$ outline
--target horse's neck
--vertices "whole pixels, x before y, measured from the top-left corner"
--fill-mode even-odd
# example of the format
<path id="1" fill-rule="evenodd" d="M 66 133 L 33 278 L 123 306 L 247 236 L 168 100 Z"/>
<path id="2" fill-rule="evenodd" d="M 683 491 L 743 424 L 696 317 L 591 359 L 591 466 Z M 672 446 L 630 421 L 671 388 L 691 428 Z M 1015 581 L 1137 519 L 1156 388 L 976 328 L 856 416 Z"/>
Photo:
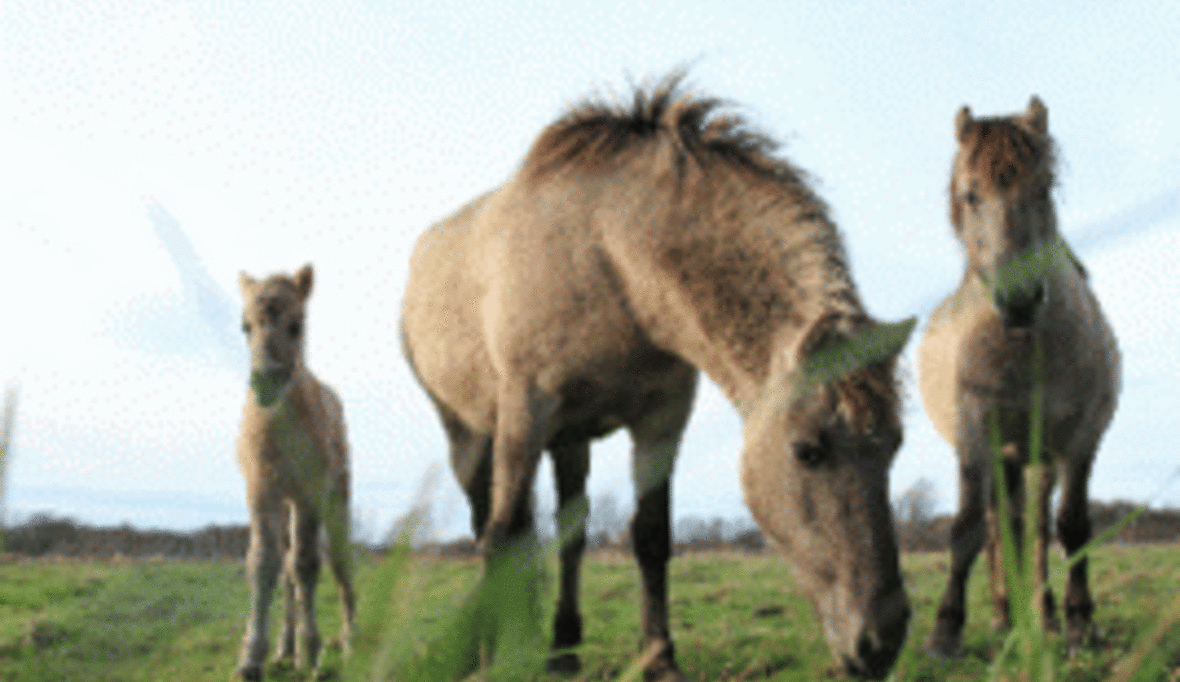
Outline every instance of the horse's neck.
<path id="1" fill-rule="evenodd" d="M 803 208 L 791 205 L 768 210 L 746 222 L 730 217 L 738 229 L 723 229 L 704 220 L 652 220 L 645 216 L 625 222 L 608 240 L 608 248 L 629 285 L 632 306 L 649 336 L 661 347 L 675 353 L 706 373 L 739 408 L 757 399 L 774 379 L 772 371 L 783 366 L 783 355 L 791 352 L 811 321 L 832 310 L 851 315 L 864 314 L 840 252 L 839 238 L 833 226 L 822 217 L 801 218 Z M 635 225 L 660 225 L 636 238 Z M 704 216 L 723 214 L 708 207 L 694 214 Z"/>

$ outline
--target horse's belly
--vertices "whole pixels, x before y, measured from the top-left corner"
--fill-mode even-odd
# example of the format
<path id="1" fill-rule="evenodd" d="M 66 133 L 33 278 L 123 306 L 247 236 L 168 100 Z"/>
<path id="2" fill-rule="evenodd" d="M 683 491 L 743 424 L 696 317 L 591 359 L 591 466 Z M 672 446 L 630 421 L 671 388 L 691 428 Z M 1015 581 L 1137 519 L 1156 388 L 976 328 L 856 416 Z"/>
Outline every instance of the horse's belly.
<path id="1" fill-rule="evenodd" d="M 958 359 L 963 340 L 963 315 L 947 309 L 949 305 L 945 303 L 936 312 L 928 325 L 919 349 L 919 384 L 925 409 L 937 432 L 953 447 L 956 443 L 957 419 L 957 377 Z"/>

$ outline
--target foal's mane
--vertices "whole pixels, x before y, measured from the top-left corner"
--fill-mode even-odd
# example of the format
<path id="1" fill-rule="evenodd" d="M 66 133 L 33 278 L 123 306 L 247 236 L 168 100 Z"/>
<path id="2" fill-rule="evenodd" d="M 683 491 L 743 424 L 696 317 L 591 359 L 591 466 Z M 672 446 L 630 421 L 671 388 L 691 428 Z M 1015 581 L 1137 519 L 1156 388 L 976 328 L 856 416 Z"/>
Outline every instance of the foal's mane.
<path id="1" fill-rule="evenodd" d="M 786 190 L 791 199 L 813 207 L 817 212 L 826 213 L 827 207 L 810 188 L 808 174 L 774 153 L 781 145 L 766 134 L 751 127 L 742 116 L 732 113 L 718 113 L 718 109 L 733 106 L 730 102 L 718 98 L 693 96 L 682 92 L 682 84 L 687 72 L 677 69 L 648 91 L 641 87 L 633 88 L 630 105 L 610 103 L 594 97 L 583 100 L 546 128 L 536 140 L 524 161 L 522 174 L 534 182 L 540 182 L 561 171 L 574 169 L 589 170 L 608 164 L 628 152 L 664 139 L 675 146 L 679 159 L 678 168 L 682 170 L 684 161 L 691 159 L 704 170 L 724 168 L 747 173 L 757 179 L 771 182 Z"/>

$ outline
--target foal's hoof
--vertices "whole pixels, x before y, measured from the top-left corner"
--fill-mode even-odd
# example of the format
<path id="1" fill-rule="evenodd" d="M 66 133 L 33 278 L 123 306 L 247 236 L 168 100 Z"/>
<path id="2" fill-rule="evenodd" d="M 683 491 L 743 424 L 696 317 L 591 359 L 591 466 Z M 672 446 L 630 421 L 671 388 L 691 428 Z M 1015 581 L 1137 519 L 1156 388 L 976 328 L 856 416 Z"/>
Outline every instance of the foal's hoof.
<path id="1" fill-rule="evenodd" d="M 238 678 L 247 682 L 261 682 L 263 679 L 263 666 L 260 664 L 250 664 L 240 666 L 237 671 Z"/>
<path id="2" fill-rule="evenodd" d="M 577 654 L 570 652 L 554 654 L 547 659 L 546 668 L 548 672 L 562 674 L 577 674 L 580 670 L 580 660 Z"/>

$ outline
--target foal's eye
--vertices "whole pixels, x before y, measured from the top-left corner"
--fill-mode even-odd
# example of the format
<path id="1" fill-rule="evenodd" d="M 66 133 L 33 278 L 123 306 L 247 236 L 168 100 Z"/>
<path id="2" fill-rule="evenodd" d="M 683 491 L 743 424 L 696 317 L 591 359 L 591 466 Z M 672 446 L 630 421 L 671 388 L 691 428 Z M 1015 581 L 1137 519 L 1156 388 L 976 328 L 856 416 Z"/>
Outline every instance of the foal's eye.
<path id="1" fill-rule="evenodd" d="M 302 331 L 302 321 L 297 320 L 290 323 L 289 328 L 289 333 L 293 336 L 299 336 Z"/>
<path id="2" fill-rule="evenodd" d="M 242 331 L 248 335 L 251 331 L 251 326 L 249 322 L 243 320 L 241 327 Z"/>
<path id="3" fill-rule="evenodd" d="M 979 201 L 979 197 L 973 190 L 969 190 L 965 192 L 963 198 L 965 203 L 970 207 L 974 208 L 978 205 Z"/>

